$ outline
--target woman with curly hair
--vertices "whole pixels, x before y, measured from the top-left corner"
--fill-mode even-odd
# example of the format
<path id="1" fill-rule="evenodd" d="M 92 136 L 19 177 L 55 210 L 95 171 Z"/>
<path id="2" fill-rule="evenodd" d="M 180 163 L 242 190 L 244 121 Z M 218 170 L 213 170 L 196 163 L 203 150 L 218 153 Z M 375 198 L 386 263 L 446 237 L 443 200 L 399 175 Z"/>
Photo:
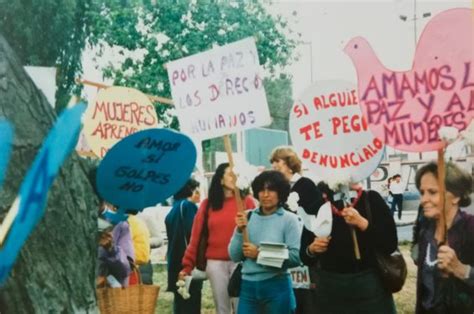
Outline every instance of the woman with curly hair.
<path id="1" fill-rule="evenodd" d="M 257 313 L 288 314 L 293 312 L 296 306 L 288 268 L 300 265 L 299 252 L 299 245 L 301 228 L 296 215 L 282 208 L 288 197 L 290 189 L 289 183 L 281 173 L 276 171 L 265 171 L 255 178 L 252 184 L 253 193 L 259 198 L 260 206 L 253 211 L 249 221 L 245 213 L 237 212 L 236 221 L 237 226 L 229 246 L 229 253 L 234 262 L 243 262 L 242 271 L 242 278 L 238 314 Z M 268 242 L 285 244 L 288 250 L 288 257 L 280 268 L 258 264 L 259 247 L 262 242 Z M 242 232 L 246 228 L 249 232 L 249 242 L 244 242 Z"/>
<path id="2" fill-rule="evenodd" d="M 295 151 L 290 146 L 278 146 L 271 152 L 270 161 L 273 169 L 281 172 L 290 183 L 291 188 L 290 192 L 294 192 L 298 194 L 298 205 L 302 208 L 309 214 L 316 214 L 320 206 L 324 203 L 321 192 L 312 180 L 301 175 L 302 167 L 302 162 Z M 303 271 L 309 274 L 309 284 L 303 286 L 298 283 L 294 283 L 294 291 L 297 305 L 295 314 L 302 314 L 314 312 L 316 300 L 314 295 L 316 271 L 316 266 L 307 267 L 303 265 L 294 270 L 297 271 Z"/>

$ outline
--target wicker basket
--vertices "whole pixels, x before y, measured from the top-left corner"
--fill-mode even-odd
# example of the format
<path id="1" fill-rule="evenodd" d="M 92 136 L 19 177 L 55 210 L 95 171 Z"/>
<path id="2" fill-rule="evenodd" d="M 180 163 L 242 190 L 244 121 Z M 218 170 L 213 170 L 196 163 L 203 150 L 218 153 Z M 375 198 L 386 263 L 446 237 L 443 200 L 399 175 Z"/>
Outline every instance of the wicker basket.
<path id="1" fill-rule="evenodd" d="M 125 288 L 97 288 L 97 296 L 100 312 L 103 314 L 110 314 L 147 313 L 154 314 L 160 287 L 155 285 L 135 285 Z"/>

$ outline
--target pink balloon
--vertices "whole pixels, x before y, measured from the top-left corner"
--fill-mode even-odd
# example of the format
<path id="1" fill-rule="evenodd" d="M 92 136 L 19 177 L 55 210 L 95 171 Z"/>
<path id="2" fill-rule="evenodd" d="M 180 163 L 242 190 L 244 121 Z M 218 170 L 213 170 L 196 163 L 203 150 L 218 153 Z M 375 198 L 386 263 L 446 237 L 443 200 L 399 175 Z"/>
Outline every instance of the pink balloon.
<path id="1" fill-rule="evenodd" d="M 415 152 L 433 151 L 443 147 L 438 135 L 439 127 L 450 126 L 463 131 L 474 117 L 474 30 L 472 10 L 460 8 L 445 11 L 435 16 L 426 26 L 417 45 L 415 56 L 411 70 L 398 72 L 386 68 L 379 60 L 367 41 L 360 37 L 353 38 L 346 46 L 344 50 L 352 60 L 357 72 L 358 84 L 359 104 L 372 132 L 386 144 L 399 150 Z"/>

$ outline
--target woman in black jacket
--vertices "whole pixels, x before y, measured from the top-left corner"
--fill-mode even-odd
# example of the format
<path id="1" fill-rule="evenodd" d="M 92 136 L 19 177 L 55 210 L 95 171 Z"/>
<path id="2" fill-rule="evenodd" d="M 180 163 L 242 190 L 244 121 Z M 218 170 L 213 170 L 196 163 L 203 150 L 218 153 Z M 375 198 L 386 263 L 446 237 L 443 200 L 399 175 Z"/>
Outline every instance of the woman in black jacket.
<path id="1" fill-rule="evenodd" d="M 320 182 L 318 186 L 327 200 L 331 202 L 333 210 L 333 224 L 331 234 L 328 238 L 318 238 L 304 227 L 301 241 L 300 254 L 301 259 L 305 265 L 312 266 L 318 265 L 316 284 L 317 313 L 395 313 L 395 307 L 391 293 L 385 290 L 376 270 L 375 252 L 390 254 L 396 250 L 398 241 L 394 220 L 386 203 L 376 191 L 364 191 L 357 185 L 351 186 L 357 194 L 350 205 L 345 207 L 333 200 L 334 193 L 324 182 Z M 351 228 L 355 228 L 361 259 L 355 257 L 353 238 L 351 233 Z M 370 205 L 371 221 L 369 222 L 367 210 Z"/>

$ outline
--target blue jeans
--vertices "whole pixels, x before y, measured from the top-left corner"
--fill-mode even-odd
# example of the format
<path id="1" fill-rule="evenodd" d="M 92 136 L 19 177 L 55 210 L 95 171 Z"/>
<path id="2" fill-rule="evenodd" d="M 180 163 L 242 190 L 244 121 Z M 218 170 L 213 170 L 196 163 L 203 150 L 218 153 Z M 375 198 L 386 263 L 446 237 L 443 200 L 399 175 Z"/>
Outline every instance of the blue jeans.
<path id="1" fill-rule="evenodd" d="M 398 208 L 398 218 L 401 219 L 403 207 L 403 194 L 393 194 L 393 200 L 391 206 L 392 215 L 394 215 L 395 209 L 397 206 Z"/>
<path id="2" fill-rule="evenodd" d="M 291 281 L 289 275 L 275 277 L 261 281 L 256 281 L 242 280 L 240 296 L 238 308 L 238 314 L 289 314 L 294 313 L 296 306 L 295 298 L 291 284 Z"/>

